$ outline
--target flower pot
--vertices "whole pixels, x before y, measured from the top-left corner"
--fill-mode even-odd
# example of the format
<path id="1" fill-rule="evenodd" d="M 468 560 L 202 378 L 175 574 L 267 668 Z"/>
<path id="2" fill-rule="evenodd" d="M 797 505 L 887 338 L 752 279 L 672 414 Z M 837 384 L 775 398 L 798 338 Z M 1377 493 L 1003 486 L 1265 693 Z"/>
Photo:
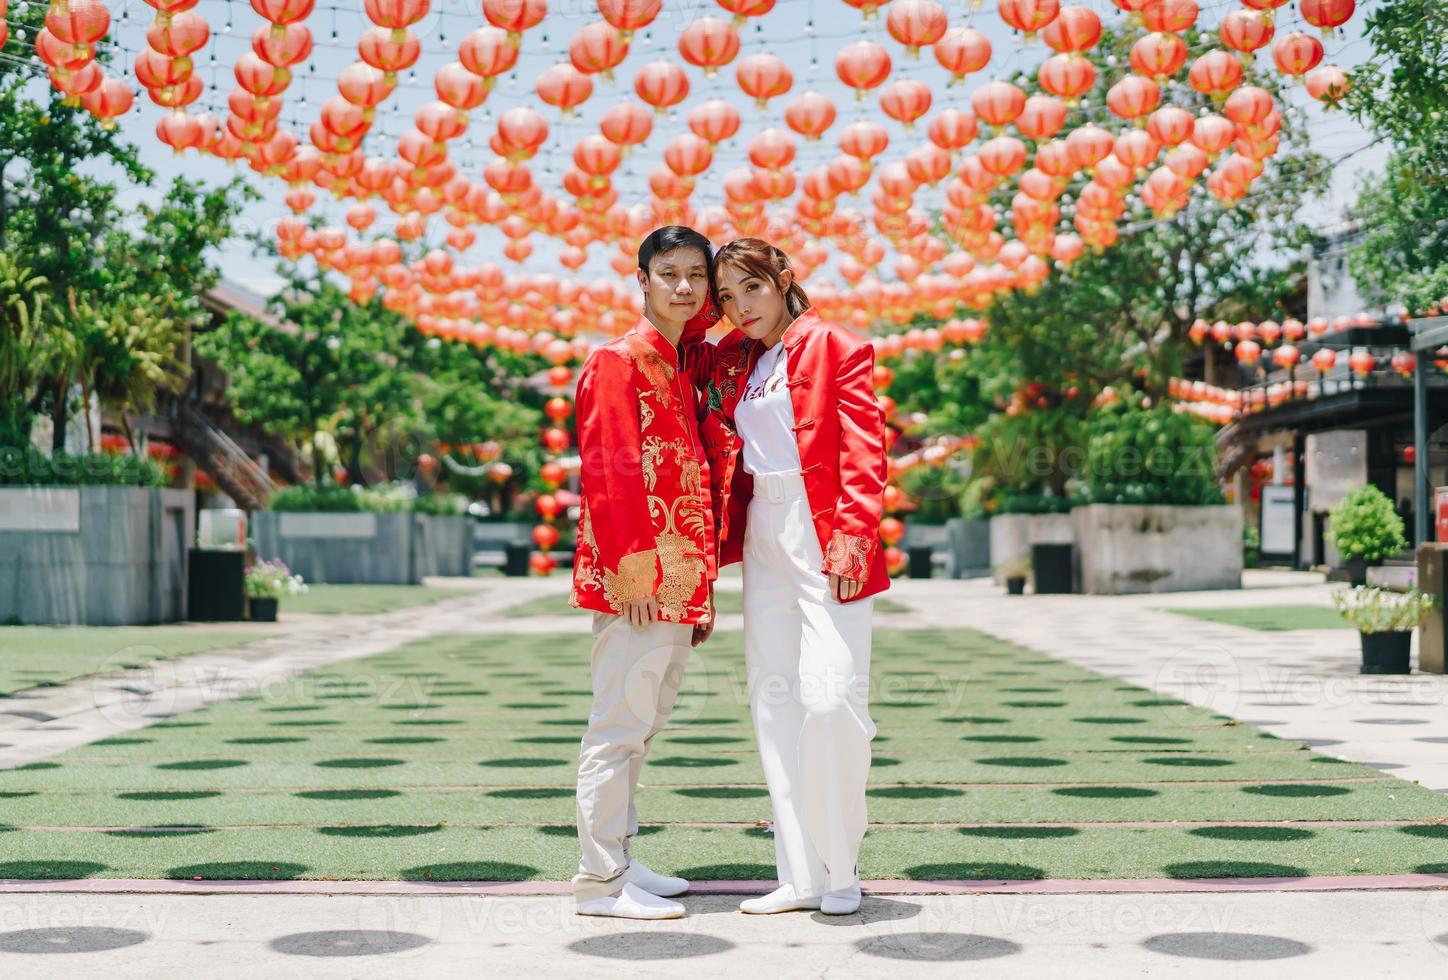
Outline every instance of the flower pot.
<path id="1" fill-rule="evenodd" d="M 277 622 L 278 598 L 250 598 L 249 603 L 249 617 L 252 621 L 267 622 Z"/>
<path id="2" fill-rule="evenodd" d="M 1008 594 L 1013 595 L 1023 595 L 1026 579 L 1024 576 L 1007 576 L 1006 583 Z"/>
<path id="3" fill-rule="evenodd" d="M 1360 672 L 1364 674 L 1410 674 L 1410 655 L 1412 630 L 1369 633 L 1360 633 L 1361 645 L 1361 663 Z"/>
<path id="4" fill-rule="evenodd" d="M 1368 562 L 1362 558 L 1354 558 L 1346 561 L 1343 566 L 1347 572 L 1349 585 L 1354 587 L 1366 585 Z"/>

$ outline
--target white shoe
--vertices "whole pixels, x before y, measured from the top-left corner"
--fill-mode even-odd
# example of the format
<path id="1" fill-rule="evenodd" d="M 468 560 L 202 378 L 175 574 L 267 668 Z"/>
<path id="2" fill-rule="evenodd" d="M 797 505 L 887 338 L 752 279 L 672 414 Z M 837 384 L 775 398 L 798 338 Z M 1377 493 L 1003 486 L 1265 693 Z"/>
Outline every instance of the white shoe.
<path id="1" fill-rule="evenodd" d="M 630 863 L 623 876 L 623 882 L 631 883 L 656 896 L 669 897 L 680 895 L 688 891 L 689 883 L 685 878 L 667 876 L 658 874 L 636 859 L 630 859 Z"/>
<path id="2" fill-rule="evenodd" d="M 861 903 L 862 893 L 858 877 L 853 885 L 847 888 L 828 892 L 820 899 L 820 910 L 823 914 L 834 915 L 849 915 L 857 911 Z"/>
<path id="3" fill-rule="evenodd" d="M 742 901 L 739 907 L 742 912 L 750 914 L 770 914 L 802 910 L 817 910 L 821 908 L 821 897 L 796 898 L 793 884 L 784 884 L 767 895 Z"/>
<path id="4" fill-rule="evenodd" d="M 608 916 L 631 919 L 652 920 L 679 918 L 684 916 L 685 910 L 683 905 L 652 894 L 631 883 L 625 883 L 619 896 L 609 896 L 577 902 L 576 913 L 580 915 Z"/>

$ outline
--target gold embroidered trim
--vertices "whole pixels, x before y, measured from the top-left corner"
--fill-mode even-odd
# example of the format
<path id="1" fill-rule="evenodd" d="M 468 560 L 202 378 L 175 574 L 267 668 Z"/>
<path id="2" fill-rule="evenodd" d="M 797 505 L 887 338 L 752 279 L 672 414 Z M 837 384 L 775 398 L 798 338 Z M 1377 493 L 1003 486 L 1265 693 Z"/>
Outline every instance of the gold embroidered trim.
<path id="1" fill-rule="evenodd" d="M 617 572 L 603 571 L 603 587 L 605 601 L 616 611 L 621 612 L 625 604 L 652 595 L 658 553 L 654 548 L 625 556 L 620 560 Z"/>
<path id="2" fill-rule="evenodd" d="M 656 536 L 663 579 L 657 594 L 660 605 L 660 617 L 668 621 L 678 622 L 686 616 L 688 602 L 693 599 L 706 572 L 706 566 L 696 543 L 681 534 L 667 532 Z"/>
<path id="3" fill-rule="evenodd" d="M 831 538 L 823 569 L 826 573 L 837 574 L 856 581 L 864 581 L 868 576 L 869 564 L 874 544 L 868 537 L 847 534 L 836 529 Z"/>

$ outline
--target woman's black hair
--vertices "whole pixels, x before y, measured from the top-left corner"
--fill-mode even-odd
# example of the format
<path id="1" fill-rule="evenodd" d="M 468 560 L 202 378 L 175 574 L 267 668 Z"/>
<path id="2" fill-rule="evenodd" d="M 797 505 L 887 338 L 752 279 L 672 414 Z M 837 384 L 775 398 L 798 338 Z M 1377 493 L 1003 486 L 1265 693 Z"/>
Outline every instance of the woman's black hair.
<path id="1" fill-rule="evenodd" d="M 650 233 L 641 244 L 638 250 L 638 266 L 641 271 L 648 272 L 650 264 L 655 255 L 661 254 L 683 247 L 699 248 L 704 257 L 706 269 L 712 269 L 713 250 L 709 239 L 701 233 L 687 226 L 672 225 L 659 228 Z M 712 282 L 712 270 L 709 276 Z"/>

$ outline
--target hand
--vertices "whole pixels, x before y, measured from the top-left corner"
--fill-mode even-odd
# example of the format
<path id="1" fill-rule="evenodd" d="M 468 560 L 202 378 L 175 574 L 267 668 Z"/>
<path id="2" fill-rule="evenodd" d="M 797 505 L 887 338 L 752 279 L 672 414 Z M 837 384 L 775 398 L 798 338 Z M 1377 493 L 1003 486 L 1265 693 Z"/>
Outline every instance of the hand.
<path id="1" fill-rule="evenodd" d="M 717 616 L 714 600 L 712 582 L 709 587 L 708 604 L 709 620 L 695 623 L 690 647 L 697 647 L 708 640 L 712 634 Z"/>
<path id="2" fill-rule="evenodd" d="M 846 602 L 855 597 L 862 591 L 863 583 L 857 580 L 845 577 L 835 573 L 829 573 L 829 584 L 831 593 L 839 602 Z"/>
<path id="3" fill-rule="evenodd" d="M 650 596 L 645 598 L 631 601 L 624 606 L 624 614 L 631 626 L 642 629 L 658 621 L 659 605 L 657 596 Z"/>

